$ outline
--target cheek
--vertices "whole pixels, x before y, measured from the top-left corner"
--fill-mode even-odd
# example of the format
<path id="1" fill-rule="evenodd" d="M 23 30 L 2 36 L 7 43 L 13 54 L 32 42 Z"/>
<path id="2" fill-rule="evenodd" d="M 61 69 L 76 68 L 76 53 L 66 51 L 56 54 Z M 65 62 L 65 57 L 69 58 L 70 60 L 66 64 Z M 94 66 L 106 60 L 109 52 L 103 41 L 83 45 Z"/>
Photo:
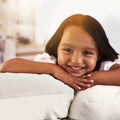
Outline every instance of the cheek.
<path id="1" fill-rule="evenodd" d="M 89 63 L 89 65 L 92 70 L 96 67 L 97 59 L 92 59 L 88 61 Z"/>
<path id="2" fill-rule="evenodd" d="M 64 67 L 64 66 L 66 62 L 66 55 L 63 54 L 60 48 L 58 48 L 58 53 L 57 62 L 59 66 Z"/>
<path id="3" fill-rule="evenodd" d="M 57 61 L 58 65 L 62 67 L 64 64 L 64 58 L 62 54 L 58 54 L 58 56 Z"/>

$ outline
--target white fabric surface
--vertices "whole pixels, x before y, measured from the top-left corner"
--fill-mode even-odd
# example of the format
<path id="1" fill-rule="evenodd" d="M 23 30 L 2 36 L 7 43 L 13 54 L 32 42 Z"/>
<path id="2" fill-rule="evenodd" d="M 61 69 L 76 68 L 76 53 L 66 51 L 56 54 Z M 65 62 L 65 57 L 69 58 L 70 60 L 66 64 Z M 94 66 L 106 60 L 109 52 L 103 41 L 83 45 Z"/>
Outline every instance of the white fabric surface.
<path id="1" fill-rule="evenodd" d="M 25 96 L 41 95 L 56 94 L 70 94 L 70 96 L 73 95 L 73 89 L 66 85 L 60 81 L 56 79 L 49 75 L 45 74 L 40 74 L 42 75 L 37 74 L 33 74 L 17 73 L 0 73 L 0 98 L 12 97 Z"/>
<path id="2" fill-rule="evenodd" d="M 110 69 L 112 65 L 117 64 L 119 64 L 120 63 L 119 59 L 116 59 L 116 60 L 112 62 L 113 61 L 106 61 L 102 62 L 101 67 L 100 65 L 100 70 L 109 70 Z"/>
<path id="3" fill-rule="evenodd" d="M 97 85 L 95 86 L 90 88 L 82 91 L 77 92 L 73 101 L 71 105 L 69 117 L 76 120 L 120 120 L 120 87 L 118 86 L 107 86 Z"/>
<path id="4" fill-rule="evenodd" d="M 0 73 L 0 120 L 57 120 L 61 118 L 67 117 L 70 104 L 73 99 L 74 95 L 74 90 L 60 81 L 56 79 L 49 75 L 43 74 L 40 75 L 36 74 L 15 73 Z"/>
<path id="5" fill-rule="evenodd" d="M 70 96 L 66 94 L 53 94 L 51 95 L 42 95 L 38 96 L 20 97 L 13 98 L 1 99 L 0 102 L 0 120 L 58 120 L 67 116 L 69 104 L 70 104 L 71 100 Z"/>
<path id="6" fill-rule="evenodd" d="M 56 62 L 56 58 L 53 56 L 51 56 L 47 53 L 40 53 L 42 54 L 37 54 L 34 59 L 34 61 L 42 62 L 46 62 L 55 64 Z"/>

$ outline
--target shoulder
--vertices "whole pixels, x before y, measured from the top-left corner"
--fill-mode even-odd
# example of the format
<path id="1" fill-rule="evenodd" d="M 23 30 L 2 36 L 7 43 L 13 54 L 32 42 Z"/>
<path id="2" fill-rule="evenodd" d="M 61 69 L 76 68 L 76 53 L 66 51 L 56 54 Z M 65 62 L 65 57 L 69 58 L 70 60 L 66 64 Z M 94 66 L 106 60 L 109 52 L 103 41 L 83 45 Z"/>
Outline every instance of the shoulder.
<path id="1" fill-rule="evenodd" d="M 53 56 L 51 56 L 47 53 L 43 53 L 41 54 L 37 54 L 34 59 L 34 61 L 42 62 L 55 63 L 56 63 L 56 58 Z"/>
<path id="2" fill-rule="evenodd" d="M 102 62 L 100 67 L 99 70 L 109 70 L 112 66 L 116 64 L 120 64 L 120 60 L 118 59 L 114 60 L 116 61 L 106 61 Z"/>

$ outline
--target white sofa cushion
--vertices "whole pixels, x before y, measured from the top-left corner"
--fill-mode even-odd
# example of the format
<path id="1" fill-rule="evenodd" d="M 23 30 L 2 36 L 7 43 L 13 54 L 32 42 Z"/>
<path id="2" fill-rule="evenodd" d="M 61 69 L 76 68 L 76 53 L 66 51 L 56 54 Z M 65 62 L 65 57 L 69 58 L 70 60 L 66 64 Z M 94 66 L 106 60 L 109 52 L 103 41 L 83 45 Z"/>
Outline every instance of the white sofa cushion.
<path id="1" fill-rule="evenodd" d="M 82 91 L 76 92 L 75 98 L 71 105 L 70 109 L 70 113 L 69 116 L 71 119 L 78 120 L 120 120 L 120 87 L 118 86 L 111 86 L 101 85 L 97 85 L 95 86 L 90 88 Z"/>
<path id="2" fill-rule="evenodd" d="M 56 120 L 67 117 L 70 104 L 73 99 L 74 95 L 74 90 L 60 81 L 56 79 L 49 75 L 44 74 L 38 75 L 40 74 L 34 74 L 16 73 L 0 73 L 0 120 L 48 120 Z"/>

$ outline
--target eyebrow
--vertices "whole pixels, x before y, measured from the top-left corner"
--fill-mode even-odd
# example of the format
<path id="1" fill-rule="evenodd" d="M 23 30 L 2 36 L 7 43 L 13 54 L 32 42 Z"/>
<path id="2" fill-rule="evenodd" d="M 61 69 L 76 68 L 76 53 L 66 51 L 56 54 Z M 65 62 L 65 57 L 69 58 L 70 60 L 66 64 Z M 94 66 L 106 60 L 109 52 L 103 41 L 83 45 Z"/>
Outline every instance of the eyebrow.
<path id="1" fill-rule="evenodd" d="M 67 46 L 72 47 L 72 45 L 68 43 L 64 43 L 60 44 L 63 46 Z"/>
<path id="2" fill-rule="evenodd" d="M 86 47 L 85 49 L 96 51 L 97 51 L 97 49 L 90 47 Z"/>
<path id="3" fill-rule="evenodd" d="M 66 43 L 64 43 L 60 45 L 64 46 L 75 47 L 71 45 L 72 44 Z M 85 47 L 85 49 L 87 49 L 95 51 L 98 49 L 91 47 Z"/>

